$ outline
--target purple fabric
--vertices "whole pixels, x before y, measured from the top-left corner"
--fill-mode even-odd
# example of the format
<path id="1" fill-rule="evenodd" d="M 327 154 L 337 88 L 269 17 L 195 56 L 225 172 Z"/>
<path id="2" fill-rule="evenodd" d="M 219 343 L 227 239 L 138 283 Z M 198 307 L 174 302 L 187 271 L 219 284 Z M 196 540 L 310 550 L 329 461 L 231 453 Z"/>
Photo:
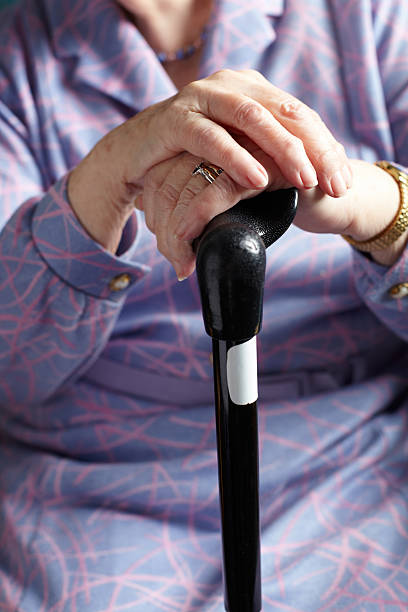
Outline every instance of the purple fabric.
<path id="1" fill-rule="evenodd" d="M 153 373 L 101 357 L 84 372 L 83 380 L 112 391 L 166 404 L 174 404 L 184 406 L 211 404 L 214 400 L 213 384 L 206 380 L 190 380 L 187 384 L 181 385 L 179 379 L 173 376 L 166 376 L 161 373 Z M 371 377 L 381 369 L 383 364 L 399 357 L 394 347 L 383 348 L 387 353 L 380 356 L 375 352 L 348 357 L 347 363 L 338 364 L 330 369 L 317 369 L 294 371 L 283 374 L 263 374 L 258 377 L 259 400 L 263 402 L 272 402 L 289 400 L 317 393 L 329 392 L 350 384 L 354 384 Z"/>
<path id="2" fill-rule="evenodd" d="M 203 329 L 196 278 L 178 284 L 173 270 L 157 250 L 139 212 L 127 224 L 118 256 L 111 256 L 87 235 L 68 205 L 65 186 L 67 174 L 106 132 L 147 106 L 176 93 L 174 87 L 149 46 L 112 0 L 26 0 L 3 13 L 0 28 L 0 351 L 1 459 L 0 496 L 0 609 L 8 612 L 199 611 L 223 610 L 216 455 L 212 394 L 211 344 Z M 390 299 L 389 288 L 408 279 L 408 252 L 391 268 L 380 267 L 356 252 L 339 237 L 307 234 L 294 227 L 268 252 L 263 324 L 258 343 L 261 390 L 268 389 L 261 401 L 259 413 L 264 610 L 288 612 L 354 611 L 395 612 L 408 609 L 407 354 L 407 301 Z M 221 68 L 254 68 L 317 110 L 352 157 L 368 160 L 389 159 L 408 167 L 408 3 L 397 0 L 220 0 L 216 5 L 200 71 L 202 77 Z M 123 291 L 113 292 L 110 280 L 126 272 L 132 281 Z"/>

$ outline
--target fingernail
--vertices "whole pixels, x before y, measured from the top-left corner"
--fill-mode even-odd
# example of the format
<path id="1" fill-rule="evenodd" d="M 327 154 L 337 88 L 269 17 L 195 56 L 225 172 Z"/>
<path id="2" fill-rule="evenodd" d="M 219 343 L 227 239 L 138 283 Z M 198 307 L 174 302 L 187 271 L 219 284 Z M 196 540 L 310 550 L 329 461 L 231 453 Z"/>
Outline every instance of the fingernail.
<path id="1" fill-rule="evenodd" d="M 185 274 L 182 270 L 182 266 L 180 266 L 177 264 L 173 263 L 173 265 L 178 281 L 181 282 L 186 279 L 186 275 Z"/>
<path id="2" fill-rule="evenodd" d="M 318 185 L 318 178 L 315 169 L 310 164 L 306 164 L 300 172 L 300 177 L 304 187 L 306 188 L 310 188 L 314 187 Z"/>
<path id="3" fill-rule="evenodd" d="M 345 181 L 347 188 L 350 189 L 352 185 L 353 179 L 352 171 L 348 165 L 344 165 L 343 169 L 342 170 L 343 177 Z"/>
<path id="4" fill-rule="evenodd" d="M 337 171 L 333 176 L 330 181 L 330 185 L 332 192 L 335 197 L 339 197 L 345 195 L 347 191 L 346 183 L 341 172 Z"/>
<path id="5" fill-rule="evenodd" d="M 260 164 L 250 167 L 250 172 L 247 178 L 250 182 L 255 188 L 263 188 L 267 186 L 269 182 L 269 178 L 267 172 Z"/>

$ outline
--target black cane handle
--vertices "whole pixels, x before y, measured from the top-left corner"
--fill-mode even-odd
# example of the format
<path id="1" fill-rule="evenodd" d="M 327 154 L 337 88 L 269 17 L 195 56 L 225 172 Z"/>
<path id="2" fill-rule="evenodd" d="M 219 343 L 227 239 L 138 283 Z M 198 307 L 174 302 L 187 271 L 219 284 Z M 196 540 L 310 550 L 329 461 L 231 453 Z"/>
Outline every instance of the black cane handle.
<path id="1" fill-rule="evenodd" d="M 261 326 L 266 254 L 264 250 L 281 237 L 290 226 L 295 216 L 297 204 L 297 190 L 292 188 L 273 192 L 264 192 L 251 199 L 243 200 L 232 208 L 214 218 L 207 226 L 203 233 L 195 242 L 194 246 L 197 256 L 197 275 L 200 289 L 204 322 L 207 333 L 213 338 L 240 342 L 250 339 L 259 332 Z"/>

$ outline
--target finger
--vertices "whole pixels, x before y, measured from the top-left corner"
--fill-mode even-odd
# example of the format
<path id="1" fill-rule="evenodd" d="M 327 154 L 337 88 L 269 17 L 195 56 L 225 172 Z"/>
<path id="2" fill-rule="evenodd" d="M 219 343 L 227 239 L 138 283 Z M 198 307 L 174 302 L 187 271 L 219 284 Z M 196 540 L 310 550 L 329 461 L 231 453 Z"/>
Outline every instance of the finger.
<path id="1" fill-rule="evenodd" d="M 321 189 L 329 195 L 337 197 L 345 194 L 352 185 L 352 170 L 344 148 L 334 137 L 318 113 L 301 102 L 293 98 L 287 98 L 279 104 L 279 108 L 276 112 L 277 119 L 294 135 L 302 138 L 307 153 L 317 172 Z"/>
<path id="2" fill-rule="evenodd" d="M 171 262 L 179 276 L 180 263 L 187 259 L 191 260 L 193 256 L 190 245 L 179 244 L 176 250 L 173 243 L 169 244 L 168 238 L 169 234 L 168 231 L 171 216 L 179 200 L 181 194 L 184 193 L 186 198 L 193 199 L 203 188 L 201 180 L 191 181 L 193 169 L 197 166 L 200 160 L 188 154 L 182 154 L 173 160 L 173 164 L 163 182 L 159 187 L 154 197 L 156 202 L 155 220 L 155 230 L 158 249 Z"/>
<path id="3" fill-rule="evenodd" d="M 241 94 L 235 91 L 237 77 L 233 72 L 233 84 L 229 83 L 229 88 L 220 89 L 219 82 L 215 96 L 210 88 L 215 86 L 210 78 L 199 83 L 198 92 L 202 96 L 201 107 L 207 105 L 208 116 L 244 133 L 257 143 L 263 150 L 275 160 L 284 176 L 296 187 L 309 187 L 317 185 L 315 166 L 320 178 L 322 190 L 338 195 L 339 178 L 338 173 L 345 178 L 346 188 L 350 181 L 350 171 L 344 150 L 334 138 L 315 112 L 292 96 L 273 86 L 262 77 L 254 79 L 252 70 L 249 75 L 245 73 L 238 76 L 241 81 Z"/>
<path id="4" fill-rule="evenodd" d="M 168 156 L 172 156 L 186 150 L 196 156 L 222 168 L 239 184 L 246 188 L 262 189 L 268 184 L 268 176 L 266 170 L 247 150 L 239 145 L 227 130 L 199 112 L 191 110 L 181 113 L 173 110 L 173 115 L 169 117 L 174 129 L 169 132 L 165 133 L 167 138 Z"/>
<path id="5" fill-rule="evenodd" d="M 171 217 L 168 229 L 169 241 L 173 241 L 173 248 L 177 248 L 177 242 L 183 240 L 188 242 L 200 235 L 209 221 L 217 215 L 232 207 L 241 199 L 255 192 L 252 190 L 246 190 L 236 183 L 226 174 L 226 173 L 222 173 L 212 184 L 208 184 L 203 188 L 192 198 L 190 193 L 195 190 L 191 180 L 180 195 L 180 197 Z"/>
<path id="6" fill-rule="evenodd" d="M 257 145 L 246 136 L 244 135 L 238 135 L 234 138 L 243 146 L 267 169 L 268 175 L 268 185 L 266 189 L 270 191 L 273 191 L 281 189 L 287 189 L 292 187 L 292 183 L 285 178 L 274 160 L 268 155 Z"/>
<path id="7" fill-rule="evenodd" d="M 172 166 L 173 160 L 167 160 L 150 169 L 144 177 L 144 185 L 142 197 L 143 208 L 145 216 L 145 221 L 148 228 L 151 232 L 155 234 L 155 227 L 156 209 L 158 198 L 157 194 Z"/>
<path id="8" fill-rule="evenodd" d="M 156 235 L 158 249 L 166 256 L 166 245 L 163 239 L 163 228 L 170 213 L 176 205 L 180 194 L 189 177 L 184 167 L 186 158 L 186 154 L 180 154 L 174 158 L 162 162 L 154 167 L 146 174 L 144 182 L 143 201 L 146 223 L 147 227 Z M 191 160 L 191 155 L 187 157 L 188 169 L 195 162 Z M 181 172 L 177 170 L 182 164 Z"/>
<path id="9" fill-rule="evenodd" d="M 239 71 L 249 78 L 255 79 L 261 85 L 266 85 L 273 90 L 273 95 L 265 98 L 261 95 L 259 99 L 290 132 L 302 139 L 304 143 L 306 152 L 320 175 L 319 180 L 325 179 L 330 181 L 333 176 L 339 173 L 346 184 L 347 189 L 351 187 L 353 179 L 351 164 L 347 156 L 343 145 L 337 141 L 318 113 L 298 99 L 268 82 L 259 72 L 252 70 Z M 338 192 L 330 195 L 340 195 Z M 334 192 L 339 191 L 332 188 Z M 326 190 L 330 192 L 330 187 Z"/>
<path id="10" fill-rule="evenodd" d="M 320 188 L 329 195 L 338 197 L 345 194 L 348 188 L 352 187 L 352 167 L 347 156 L 343 145 L 337 141 L 318 113 L 295 97 L 269 83 L 260 75 L 259 81 L 264 80 L 273 91 L 273 96 L 267 96 L 260 94 L 259 101 L 267 107 L 281 124 L 294 135 L 302 140 L 307 154 L 318 174 Z"/>
<path id="11" fill-rule="evenodd" d="M 245 190 L 224 173 L 212 183 L 200 187 L 200 191 L 191 199 L 191 189 L 196 190 L 191 181 L 187 184 L 171 217 L 168 228 L 168 243 L 173 255 L 177 260 L 177 269 L 179 279 L 187 278 L 194 270 L 195 264 L 195 256 L 191 247 L 192 240 L 200 235 L 209 221 L 218 214 L 235 205 L 247 192 L 254 193 L 254 190 Z M 202 183 L 205 179 L 197 176 L 196 181 Z"/>
<path id="12" fill-rule="evenodd" d="M 204 189 L 200 189 L 193 199 L 188 191 L 191 186 L 195 184 L 194 180 L 187 183 L 184 192 L 180 194 L 179 202 L 173 212 L 168 231 L 169 239 L 190 241 L 201 234 L 206 224 L 215 216 L 233 206 L 240 200 L 256 195 L 257 191 L 253 190 L 248 190 L 237 184 L 224 172 L 210 185 L 206 184 Z M 282 175 L 278 167 L 272 159 L 254 143 L 244 136 L 238 138 L 247 149 L 268 171 L 268 190 L 284 189 L 292 186 Z"/>
<path id="13" fill-rule="evenodd" d="M 135 198 L 134 203 L 134 207 L 140 211 L 144 211 L 143 197 L 143 193 L 141 193 Z"/>
<path id="14" fill-rule="evenodd" d="M 202 160 L 186 153 L 175 158 L 173 164 L 164 181 L 159 187 L 154 197 L 156 201 L 156 220 L 155 227 L 158 249 L 172 264 L 180 281 L 194 272 L 195 258 L 190 242 L 185 240 L 175 239 L 171 229 L 171 218 L 180 201 L 185 202 L 187 208 L 191 201 L 205 189 L 209 184 L 205 178 L 199 174 L 192 176 L 192 172 Z M 190 215 L 189 223 L 193 224 L 194 218 Z"/>
<path id="15" fill-rule="evenodd" d="M 274 118 L 268 110 L 260 104 L 243 95 L 233 96 L 228 93 L 225 100 L 221 103 L 231 110 L 223 117 L 223 121 L 231 121 L 232 113 L 234 114 L 233 121 L 245 135 L 249 137 L 269 156 L 274 160 L 283 175 L 292 186 L 299 188 L 310 188 L 317 185 L 318 179 L 315 170 L 306 153 L 302 140 L 292 134 Z M 218 109 L 217 115 L 221 114 Z"/>

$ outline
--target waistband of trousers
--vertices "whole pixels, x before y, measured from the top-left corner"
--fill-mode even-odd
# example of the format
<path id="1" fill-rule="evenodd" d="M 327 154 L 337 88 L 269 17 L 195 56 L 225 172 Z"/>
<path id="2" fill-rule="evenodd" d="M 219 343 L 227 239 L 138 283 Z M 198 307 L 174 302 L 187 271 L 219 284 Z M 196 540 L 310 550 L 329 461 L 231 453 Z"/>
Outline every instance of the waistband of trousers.
<path id="1" fill-rule="evenodd" d="M 212 377 L 204 380 L 170 376 L 125 365 L 104 357 L 99 357 L 80 379 L 85 382 L 93 384 L 112 392 L 128 395 L 144 400 L 149 400 L 167 404 L 190 405 L 214 404 L 214 389 Z M 379 355 L 375 350 L 364 354 L 352 356 L 344 363 L 333 365 L 325 369 L 299 370 L 285 373 L 261 374 L 258 377 L 259 402 L 271 402 L 294 399 L 320 393 L 330 392 L 346 386 L 360 382 L 378 373 L 393 357 L 392 352 L 388 355 L 383 352 Z"/>

